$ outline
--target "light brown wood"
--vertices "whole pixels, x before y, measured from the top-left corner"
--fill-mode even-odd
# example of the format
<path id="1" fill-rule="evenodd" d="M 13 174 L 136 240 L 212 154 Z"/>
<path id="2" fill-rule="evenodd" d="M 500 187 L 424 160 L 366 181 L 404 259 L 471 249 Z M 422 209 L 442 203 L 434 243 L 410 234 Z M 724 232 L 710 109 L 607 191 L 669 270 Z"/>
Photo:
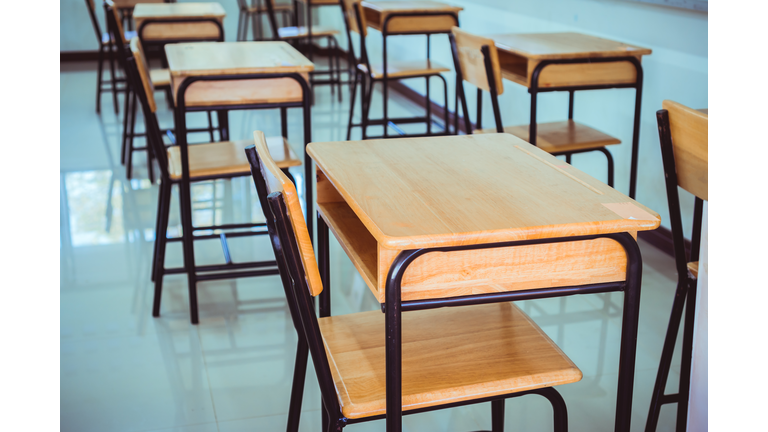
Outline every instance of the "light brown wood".
<path id="1" fill-rule="evenodd" d="M 582 372 L 546 335 L 531 319 L 511 302 L 485 305 L 437 309 L 402 314 L 402 402 L 404 411 L 473 399 L 576 382 L 582 378 Z M 321 318 L 319 322 L 342 412 L 347 418 L 358 418 L 384 414 L 386 410 L 386 385 L 384 314 L 375 311 Z"/>
<path id="2" fill-rule="evenodd" d="M 665 100 L 661 106 L 668 111 L 678 185 L 687 191 L 704 200 L 708 200 L 708 114 L 692 109 L 673 101 Z"/>
<path id="3" fill-rule="evenodd" d="M 659 215 L 614 189 L 510 134 L 481 135 L 319 143 L 308 144 L 307 152 L 381 246 L 396 249 L 457 245 L 618 232 L 651 230 L 659 226 Z M 652 215 L 653 220 L 626 219 L 605 207 L 602 203 L 628 203 Z"/>
<path id="4" fill-rule="evenodd" d="M 195 76 L 238 75 L 268 73 L 282 73 L 299 72 L 308 83 L 308 72 L 314 70 L 314 65 L 285 41 L 270 42 L 203 42 L 166 45 L 165 49 L 171 74 L 174 99 L 177 100 L 178 88 L 187 77 Z M 303 99 L 302 87 L 298 82 L 290 78 L 278 78 L 274 79 L 261 79 L 203 82 L 196 82 L 189 86 L 186 92 L 185 100 L 186 106 L 209 106 L 231 104 L 243 104 L 297 102 Z"/>
<path id="5" fill-rule="evenodd" d="M 141 36 L 146 41 L 193 39 L 208 40 L 220 37 L 220 30 L 216 24 L 209 22 L 182 22 L 189 19 L 208 18 L 215 18 L 220 24 L 226 15 L 222 6 L 218 3 L 183 3 L 139 3 L 134 9 L 133 16 L 138 30 L 145 20 L 158 19 L 166 20 L 170 19 L 181 21 L 177 23 L 150 23 L 146 25 Z"/>
<path id="6" fill-rule="evenodd" d="M 378 301 L 384 302 L 386 276 L 393 261 L 402 250 L 418 248 L 627 231 L 636 236 L 636 231 L 651 229 L 659 224 L 658 215 L 620 193 L 546 153 L 507 133 L 444 138 L 422 138 L 310 144 L 307 151 L 317 163 L 317 200 L 320 213 Z M 402 284 L 402 299 L 409 300 L 619 281 L 626 279 L 626 257 L 623 248 L 613 240 L 598 240 L 423 255 L 413 262 L 405 273 Z"/>
<path id="7" fill-rule="evenodd" d="M 537 146 L 543 150 L 553 154 L 574 151 L 603 147 L 609 145 L 621 144 L 620 140 L 590 127 L 571 120 L 557 122 L 537 123 Z M 504 127 L 505 132 L 516 136 L 527 142 L 529 141 L 529 125 L 520 125 Z M 497 133 L 496 128 L 489 128 L 475 131 L 474 134 Z"/>
<path id="8" fill-rule="evenodd" d="M 537 33 L 535 34 L 507 34 L 490 36 L 496 43 L 503 78 L 530 88 L 532 73 L 541 60 L 550 59 L 565 59 L 615 57 L 636 57 L 640 60 L 643 55 L 650 55 L 652 50 L 579 33 Z M 600 63 L 549 65 L 544 68 L 539 77 L 538 87 L 614 84 L 631 83 L 636 81 L 636 70 L 630 62 L 618 62 Z"/>
<path id="9" fill-rule="evenodd" d="M 273 79 L 260 79 L 225 81 L 195 82 L 187 88 L 185 99 L 185 105 L 190 107 L 253 104 L 291 102 L 300 102 L 303 98 L 303 93 L 301 85 L 293 79 L 287 78 L 277 78 Z M 181 82 L 178 78 L 172 77 L 174 100 L 177 100 L 177 91 Z M 302 74 L 305 80 L 309 79 L 307 74 Z"/>
<path id="10" fill-rule="evenodd" d="M 496 42 L 497 49 L 517 54 L 525 58 L 538 60 L 551 59 L 609 57 L 630 56 L 639 56 L 652 54 L 652 50 L 611 40 L 574 32 L 565 32 L 561 33 L 539 33 L 517 34 L 506 34 L 489 36 Z"/>
<path id="11" fill-rule="evenodd" d="M 302 73 L 314 71 L 314 64 L 286 42 L 278 41 L 262 41 L 260 42 L 209 42 L 187 43 L 166 45 L 165 49 L 169 67 L 173 76 L 206 76 L 240 74 L 277 73 L 297 72 Z"/>
<path id="12" fill-rule="evenodd" d="M 429 60 L 416 60 L 412 61 L 388 61 L 387 66 L 387 73 L 390 78 L 404 78 L 412 76 L 433 75 L 437 75 L 443 72 L 448 72 L 451 70 L 436 62 Z M 375 78 L 383 77 L 383 65 L 379 64 L 372 64 L 373 73 L 371 75 Z M 357 67 L 364 73 L 369 74 L 366 64 L 361 64 Z"/>
<path id="13" fill-rule="evenodd" d="M 454 16 L 444 15 L 432 16 L 428 15 L 405 17 L 392 17 L 387 24 L 387 30 L 388 34 L 407 33 L 418 34 L 428 32 L 449 32 L 451 28 L 457 25 L 457 19 L 459 12 L 464 8 L 434 1 L 364 1 L 360 3 L 368 26 L 377 30 L 382 31 L 387 16 L 394 13 L 407 12 L 411 13 L 426 12 L 449 12 Z"/>
<path id="14" fill-rule="evenodd" d="M 305 38 L 309 35 L 307 27 L 302 26 L 300 27 L 283 27 L 278 29 L 278 34 L 281 39 L 285 39 L 287 40 L 301 38 Z M 335 28 L 319 26 L 312 26 L 312 37 L 325 37 L 339 34 L 339 31 Z"/>
<path id="15" fill-rule="evenodd" d="M 156 102 L 154 98 L 154 86 L 153 81 L 151 78 L 151 72 L 148 67 L 148 63 L 144 54 L 139 38 L 133 38 L 130 43 L 131 49 L 147 98 L 149 107 L 152 113 L 156 113 Z"/>
<path id="16" fill-rule="evenodd" d="M 266 178 L 268 193 L 281 192 L 285 201 L 303 265 L 307 282 L 311 295 L 315 296 L 321 293 L 323 289 L 312 244 L 296 190 L 295 186 L 281 170 L 271 154 L 271 148 L 261 131 L 254 131 L 254 145 L 266 171 L 262 171 Z"/>
<path id="17" fill-rule="evenodd" d="M 699 262 L 697 261 L 695 262 L 691 262 L 687 263 L 687 266 L 688 270 L 694 278 L 698 278 L 698 272 Z"/>
<path id="18" fill-rule="evenodd" d="M 338 0 L 298 0 L 301 2 L 307 4 L 311 3 L 314 6 L 337 5 L 339 4 Z"/>
<path id="19" fill-rule="evenodd" d="M 114 4 L 120 9 L 131 9 L 135 7 L 139 3 L 162 3 L 166 0 L 114 0 Z"/>
<path id="20" fill-rule="evenodd" d="M 150 79 L 155 87 L 170 86 L 171 82 L 170 71 L 166 68 L 164 69 L 152 69 L 149 71 Z"/>
<path id="21" fill-rule="evenodd" d="M 117 27 L 117 33 L 124 39 L 121 41 L 121 46 L 129 43 L 128 36 L 124 30 L 120 16 L 118 12 L 118 8 L 115 5 L 111 0 L 105 0 L 104 3 L 111 7 L 114 15 L 115 20 Z M 109 32 L 109 36 L 110 42 L 113 38 L 112 32 Z"/>
<path id="22" fill-rule="evenodd" d="M 245 175 L 250 172 L 250 165 L 246 158 L 244 149 L 248 146 L 253 145 L 253 141 L 243 140 L 201 144 L 189 145 L 189 157 L 190 179 L 220 175 L 241 173 Z M 294 166 L 300 166 L 302 163 L 298 156 L 293 152 L 288 141 L 281 137 L 270 137 L 266 139 L 270 154 L 279 168 L 286 168 Z M 168 149 L 169 172 L 172 179 L 176 180 L 182 177 L 181 157 L 179 146 L 173 146 Z"/>
<path id="23" fill-rule="evenodd" d="M 452 27 L 452 33 L 456 43 L 461 71 L 462 79 L 485 91 L 490 91 L 485 62 L 484 55 L 481 50 L 483 46 L 487 46 L 489 49 L 495 82 L 496 90 L 498 95 L 503 94 L 503 85 L 497 50 L 492 39 L 485 38 L 471 34 L 462 30 L 457 27 Z"/>

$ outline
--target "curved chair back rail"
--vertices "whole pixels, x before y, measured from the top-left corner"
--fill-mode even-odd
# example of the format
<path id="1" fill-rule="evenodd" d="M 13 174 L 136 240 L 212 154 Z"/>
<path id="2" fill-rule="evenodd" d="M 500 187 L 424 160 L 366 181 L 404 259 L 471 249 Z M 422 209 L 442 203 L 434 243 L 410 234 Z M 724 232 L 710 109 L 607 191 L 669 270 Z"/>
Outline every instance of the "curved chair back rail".
<path id="1" fill-rule="evenodd" d="M 498 54 L 493 40 L 488 38 L 475 35 L 460 29 L 459 27 L 452 27 L 452 34 L 457 45 L 458 62 L 461 68 L 462 78 L 477 87 L 485 91 L 491 91 L 489 83 L 489 75 L 493 75 L 497 94 L 501 95 L 503 91 L 502 75 L 500 70 Z M 488 52 L 490 53 L 492 68 L 490 72 L 486 70 L 485 57 L 483 51 L 483 47 L 487 47 Z"/>
<path id="2" fill-rule="evenodd" d="M 668 112 L 671 143 L 674 154 L 674 164 L 677 176 L 677 184 L 687 191 L 701 199 L 708 201 L 708 115 L 673 101 L 665 100 L 662 104 L 663 108 Z"/>
<path id="3" fill-rule="evenodd" d="M 285 201 L 291 224 L 297 240 L 299 253 L 310 294 L 315 297 L 320 294 L 323 288 L 313 248 L 301 207 L 299 198 L 294 185 L 277 165 L 270 154 L 264 134 L 260 131 L 254 131 L 255 149 L 258 155 L 260 177 L 264 182 L 265 191 L 267 195 L 277 192 L 281 193 Z"/>

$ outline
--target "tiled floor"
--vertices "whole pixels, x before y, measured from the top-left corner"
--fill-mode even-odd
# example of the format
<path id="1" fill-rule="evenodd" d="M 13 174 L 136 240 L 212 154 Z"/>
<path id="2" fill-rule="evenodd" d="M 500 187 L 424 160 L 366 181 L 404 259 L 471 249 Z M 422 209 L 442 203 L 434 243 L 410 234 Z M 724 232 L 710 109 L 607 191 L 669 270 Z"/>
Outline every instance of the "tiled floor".
<path id="1" fill-rule="evenodd" d="M 111 112 L 111 95 L 103 96 L 103 115 L 95 115 L 95 64 L 62 64 L 61 75 L 61 275 L 60 362 L 61 430 L 81 432 L 96 431 L 281 431 L 286 421 L 296 339 L 278 276 L 199 283 L 200 325 L 189 325 L 186 279 L 182 276 L 166 276 L 160 318 L 151 318 L 150 260 L 153 242 L 157 187 L 148 183 L 144 156 L 136 153 L 135 180 L 127 180 L 119 159 L 120 117 Z M 522 302 L 523 307 L 584 372 L 583 381 L 558 388 L 567 402 L 571 431 L 613 430 L 622 294 L 616 293 Z M 632 430 L 643 430 L 675 284 L 673 260 L 641 241 L 644 263 L 643 286 L 632 424 Z M 200 184 L 193 187 L 196 223 L 262 218 L 250 178 Z M 339 246 L 332 240 L 333 311 L 336 315 L 379 307 Z M 406 431 L 431 430 L 466 431 L 490 427 L 490 407 L 485 404 L 409 416 L 404 421 Z M 332 99 L 327 87 L 320 87 L 312 113 L 314 141 L 343 140 L 348 109 L 348 92 L 341 104 Z M 551 409 L 544 399 L 531 396 L 508 401 L 506 408 L 506 430 L 547 431 L 552 427 Z M 232 139 L 245 139 L 256 129 L 279 135 L 277 112 L 231 112 Z M 319 394 L 313 372 L 308 372 L 301 431 L 320 431 Z M 236 261 L 272 255 L 266 238 L 234 240 L 230 245 Z M 215 241 L 196 248 L 198 262 L 221 262 L 219 245 Z M 301 123 L 298 111 L 288 116 L 295 148 L 300 151 Z M 673 407 L 664 407 L 658 431 L 672 430 Z M 172 125 L 172 116 L 161 96 L 159 114 L 161 125 Z M 349 426 L 350 431 L 383 430 L 383 421 Z M 181 264 L 181 250 L 178 245 L 170 247 L 167 265 Z M 419 109 L 400 99 L 391 105 L 393 112 Z M 171 209 L 171 233 L 179 229 L 178 209 Z M 675 359 L 671 379 L 677 378 L 680 363 Z M 293 174 L 303 182 L 301 168 Z M 194 124 L 203 118 L 189 116 Z"/>

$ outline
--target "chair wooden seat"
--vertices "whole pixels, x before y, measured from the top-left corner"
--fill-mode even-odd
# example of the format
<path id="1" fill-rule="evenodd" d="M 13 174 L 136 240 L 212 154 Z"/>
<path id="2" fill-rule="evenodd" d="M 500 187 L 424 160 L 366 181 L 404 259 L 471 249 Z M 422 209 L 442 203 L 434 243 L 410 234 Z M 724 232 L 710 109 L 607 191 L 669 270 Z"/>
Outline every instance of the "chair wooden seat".
<path id="1" fill-rule="evenodd" d="M 170 86 L 171 82 L 171 78 L 169 69 L 165 68 L 166 69 L 151 69 L 149 73 L 151 82 L 152 82 L 154 87 L 166 86 Z"/>
<path id="2" fill-rule="evenodd" d="M 695 262 L 691 262 L 687 263 L 687 266 L 688 270 L 694 278 L 698 278 L 698 272 L 699 262 L 697 261 Z"/>
<path id="3" fill-rule="evenodd" d="M 235 174 L 250 175 L 250 166 L 245 153 L 245 148 L 253 144 L 253 140 L 243 140 L 189 145 L 189 155 L 190 179 L 214 176 Z M 267 139 L 268 148 L 278 167 L 282 169 L 294 166 L 300 166 L 302 163 L 298 156 L 294 153 L 286 139 L 282 137 L 271 137 Z M 181 179 L 182 173 L 180 147 L 172 146 L 167 150 L 168 156 L 169 172 L 171 179 L 176 180 Z"/>
<path id="4" fill-rule="evenodd" d="M 300 27 L 283 27 L 278 29 L 278 34 L 281 39 L 287 40 L 308 37 L 308 31 L 307 27 L 302 26 Z M 340 33 L 338 30 L 330 27 L 318 26 L 312 26 L 312 37 L 322 37 L 333 36 Z"/>
<path id="5" fill-rule="evenodd" d="M 581 371 L 544 333 L 528 316 L 511 302 L 453 308 L 442 308 L 403 314 L 402 398 L 404 411 L 443 404 L 552 386 L 579 381 L 582 377 Z M 386 414 L 386 384 L 384 314 L 374 311 L 370 312 L 320 318 L 319 322 L 343 415 L 349 418 L 358 418 Z"/>
<path id="6" fill-rule="evenodd" d="M 553 154 L 585 150 L 603 147 L 609 145 L 621 144 L 620 140 L 595 129 L 571 120 L 557 122 L 537 123 L 537 138 L 536 145 L 542 149 Z M 521 125 L 504 127 L 504 131 L 529 142 L 529 125 Z M 488 128 L 474 131 L 474 133 L 497 133 L 496 128 Z"/>
<path id="7" fill-rule="evenodd" d="M 449 72 L 449 69 L 433 61 L 427 60 L 416 60 L 414 61 L 392 61 L 387 63 L 387 74 L 389 78 L 403 78 L 413 76 L 438 75 L 443 72 Z M 372 76 L 376 79 L 384 77 L 383 70 L 383 65 L 379 64 L 372 64 L 371 67 L 373 69 Z M 359 64 L 358 67 L 363 73 L 368 74 L 368 67 L 364 64 Z"/>

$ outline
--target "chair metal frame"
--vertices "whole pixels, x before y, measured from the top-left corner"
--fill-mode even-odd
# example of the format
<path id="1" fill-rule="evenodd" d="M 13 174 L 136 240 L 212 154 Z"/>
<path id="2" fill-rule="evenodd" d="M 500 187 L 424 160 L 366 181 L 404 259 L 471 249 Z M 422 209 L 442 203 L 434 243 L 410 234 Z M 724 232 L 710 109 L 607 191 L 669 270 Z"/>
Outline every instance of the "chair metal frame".
<path id="1" fill-rule="evenodd" d="M 328 70 L 313 70 L 310 74 L 310 84 L 314 92 L 314 86 L 319 85 L 330 85 L 332 97 L 338 86 L 338 100 L 342 101 L 341 87 L 342 83 L 341 76 L 341 70 L 339 56 L 340 49 L 334 35 L 322 36 L 312 36 L 311 29 L 311 21 L 307 26 L 307 36 L 308 58 L 312 61 L 313 44 L 312 44 L 313 38 L 325 38 L 330 53 Z M 274 8 L 274 0 L 265 0 L 267 14 L 272 33 L 272 40 L 277 41 L 285 40 L 279 36 L 279 29 L 282 28 L 277 25 L 276 12 Z M 320 81 L 313 78 L 318 75 L 330 75 L 329 79 Z"/>
<path id="2" fill-rule="evenodd" d="M 339 1 L 345 16 L 344 22 L 348 40 L 350 65 L 354 65 L 355 70 L 350 103 L 350 111 L 347 132 L 347 140 L 350 140 L 352 127 L 362 127 L 362 140 L 379 138 L 400 137 L 405 136 L 409 137 L 451 135 L 450 124 L 448 118 L 448 102 L 447 81 L 440 73 L 422 74 L 403 77 L 389 78 L 387 71 L 387 37 L 399 35 L 426 35 L 426 47 L 427 61 L 431 59 L 430 36 L 434 34 L 443 34 L 451 32 L 442 31 L 411 33 L 389 32 L 390 19 L 404 17 L 443 16 L 449 16 L 455 19 L 455 25 L 459 25 L 458 14 L 451 12 L 401 12 L 388 14 L 383 24 L 382 30 L 383 56 L 382 74 L 381 78 L 375 78 L 368 57 L 366 45 L 366 29 L 362 26 L 361 7 L 360 2 L 354 2 L 354 12 L 360 38 L 360 46 L 361 54 L 359 62 L 354 53 L 350 26 L 346 16 L 346 7 L 343 0 Z M 395 81 L 414 78 L 425 78 L 426 84 L 426 116 L 419 117 L 390 118 L 388 114 L 388 97 L 389 81 Z M 444 123 L 442 132 L 432 132 L 432 125 L 434 121 L 431 112 L 430 81 L 431 77 L 438 77 L 443 82 L 444 92 Z M 383 89 L 383 117 L 379 119 L 368 119 L 374 84 L 381 81 Z M 424 134 L 407 134 L 397 127 L 397 123 L 405 124 L 420 123 L 425 123 L 428 131 Z M 354 106 L 358 81 L 361 85 L 361 103 L 362 119 L 361 123 L 353 123 Z M 383 126 L 383 135 L 371 137 L 367 133 L 368 126 L 378 126 Z M 398 135 L 389 135 L 389 126 L 397 131 Z M 367 75 L 359 69 L 358 65 L 364 65 L 367 69 Z"/>
<path id="3" fill-rule="evenodd" d="M 108 32 L 103 33 L 97 19 L 95 8 L 95 0 L 85 0 L 89 14 L 99 45 L 97 76 L 96 113 L 100 113 L 102 92 L 111 92 L 113 95 L 113 104 L 115 114 L 119 113 L 118 94 L 126 91 L 127 84 L 125 78 L 116 76 L 115 57 L 115 41 L 107 23 Z M 108 56 L 110 77 L 106 87 L 103 81 L 103 71 L 105 50 Z M 106 35 L 109 35 L 109 40 L 105 44 L 104 39 Z M 125 85 L 122 87 L 118 86 L 121 83 Z"/>
<path id="4" fill-rule="evenodd" d="M 391 420 L 406 415 L 481 403 L 492 402 L 492 432 L 502 432 L 504 427 L 504 399 L 532 394 L 536 394 L 546 398 L 553 407 L 554 427 L 556 431 L 567 431 L 567 406 L 559 393 L 554 387 L 549 387 L 410 410 L 403 412 L 400 397 L 401 372 L 399 367 L 387 375 L 387 414 L 355 419 L 346 418 L 342 413 L 317 319 L 314 298 L 310 296 L 303 266 L 283 195 L 279 191 L 268 194 L 267 181 L 262 172 L 266 170 L 262 164 L 255 147 L 249 146 L 246 150 L 255 184 L 262 200 L 268 203 L 270 212 L 265 211 L 270 238 L 278 261 L 284 260 L 279 266 L 287 298 L 299 339 L 294 373 L 287 431 L 296 432 L 298 427 L 307 358 L 307 353 L 311 353 L 321 391 L 323 406 L 322 415 L 323 431 L 341 432 L 347 425 L 388 418 L 387 430 L 399 430 L 393 427 L 401 422 Z M 396 293 L 398 307 L 389 308 L 387 323 L 392 319 L 400 320 L 399 282 L 408 264 L 402 261 L 405 252 L 398 257 L 388 280 L 387 293 Z M 320 255 L 320 274 L 325 288 L 319 296 L 320 317 L 330 316 L 330 276 L 327 253 Z M 394 361 L 400 365 L 400 336 L 399 331 L 387 334 L 387 370 Z M 459 304 L 442 304 L 438 301 L 429 301 L 428 305 L 421 305 L 416 302 L 402 302 L 403 310 L 428 309 Z M 328 248 L 328 230 L 322 218 L 318 216 L 318 243 L 321 248 Z M 411 260 L 420 255 L 437 249 L 420 249 L 405 260 Z M 470 300 L 471 304 L 477 304 L 508 300 L 484 299 L 479 301 Z M 489 245 L 481 245 L 468 248 L 482 248 Z M 390 281 L 396 286 L 390 288 Z"/>
<path id="5" fill-rule="evenodd" d="M 194 82 L 250 79 L 292 78 L 303 86 L 304 98 L 303 102 L 239 107 L 228 106 L 227 109 L 238 109 L 281 108 L 281 127 L 283 136 L 287 136 L 287 107 L 304 107 L 306 143 L 310 141 L 309 121 L 308 86 L 300 74 L 258 74 L 241 76 L 189 77 L 180 85 L 176 115 L 177 133 L 176 139 L 181 155 L 182 175 L 181 179 L 172 179 L 169 174 L 167 155 L 156 117 L 151 111 L 130 48 L 126 48 L 127 68 L 145 115 L 147 130 L 148 145 L 154 147 L 153 151 L 160 165 L 161 179 L 156 226 L 156 240 L 151 274 L 154 285 L 153 316 L 160 316 L 163 275 L 187 273 L 189 282 L 190 318 L 192 324 L 199 323 L 196 285 L 197 281 L 215 280 L 278 274 L 275 261 L 261 261 L 238 263 L 232 261 L 227 243 L 227 238 L 268 234 L 264 223 L 241 223 L 204 226 L 193 226 L 190 188 L 192 182 L 197 182 L 248 176 L 247 172 L 190 178 L 187 141 L 184 115 L 195 108 L 185 109 L 184 91 Z M 225 264 L 195 265 L 193 241 L 218 238 L 221 242 Z M 167 238 L 167 231 L 173 184 L 179 187 L 181 203 L 182 237 Z M 164 268 L 166 243 L 180 240 L 183 244 L 184 266 L 176 268 Z M 223 138 L 228 140 L 227 110 L 217 109 L 220 123 L 223 127 Z M 196 231 L 222 230 L 220 234 L 194 235 Z"/>
<path id="6" fill-rule="evenodd" d="M 496 129 L 497 133 L 504 133 L 504 128 L 501 116 L 495 77 L 489 46 L 485 45 L 480 48 L 483 55 Z M 458 53 L 458 47 L 454 35 L 450 34 L 449 36 L 457 78 L 457 94 L 462 106 L 463 116 L 466 133 L 471 134 L 473 130 L 470 120 L 464 88 L 464 81 Z M 607 160 L 607 185 L 614 187 L 614 161 L 610 152 L 606 147 L 601 147 L 572 151 L 550 153 L 555 156 L 564 155 L 567 163 L 571 164 L 571 156 L 575 154 L 598 151 L 604 154 Z M 529 130 L 529 141 L 532 145 L 536 145 L 535 105 L 536 101 L 536 90 L 532 92 L 532 103 L 531 126 Z M 482 129 L 482 102 L 483 90 L 477 87 L 477 108 L 475 129 Z M 569 89 L 569 120 L 573 120 L 574 93 L 576 89 Z M 539 75 L 543 66 L 539 65 L 534 72 L 532 80 L 532 88 L 536 87 Z M 458 130 L 458 108 L 454 117 L 455 129 Z M 542 89 L 537 91 L 551 91 Z M 602 59 L 591 59 L 597 61 Z M 616 59 L 609 59 L 615 62 Z"/>
<path id="7" fill-rule="evenodd" d="M 690 257 L 687 256 L 682 221 L 678 188 L 678 181 L 669 118 L 669 113 L 665 108 L 656 112 L 664 171 L 676 268 L 678 275 L 678 280 L 669 322 L 664 342 L 658 371 L 652 395 L 645 431 L 652 432 L 656 430 L 661 407 L 666 404 L 677 403 L 676 424 L 676 431 L 682 432 L 686 431 L 689 398 L 690 394 L 690 382 L 697 287 L 697 278 L 689 274 L 686 263 L 699 260 L 703 211 L 703 200 L 695 196 Z M 678 393 L 665 394 L 672 359 L 684 309 L 685 309 L 681 362 Z"/>
<path id="8" fill-rule="evenodd" d="M 258 41 L 263 40 L 263 33 L 261 25 L 261 15 L 269 12 L 266 8 L 262 9 L 261 0 L 252 0 L 251 6 L 248 6 L 247 0 L 237 0 L 239 8 L 237 37 L 237 41 L 246 41 L 248 32 L 249 22 L 249 18 L 252 22 L 253 27 L 252 32 L 254 41 Z M 291 10 L 283 9 L 277 12 L 281 14 L 284 23 L 292 22 L 294 15 Z"/>

